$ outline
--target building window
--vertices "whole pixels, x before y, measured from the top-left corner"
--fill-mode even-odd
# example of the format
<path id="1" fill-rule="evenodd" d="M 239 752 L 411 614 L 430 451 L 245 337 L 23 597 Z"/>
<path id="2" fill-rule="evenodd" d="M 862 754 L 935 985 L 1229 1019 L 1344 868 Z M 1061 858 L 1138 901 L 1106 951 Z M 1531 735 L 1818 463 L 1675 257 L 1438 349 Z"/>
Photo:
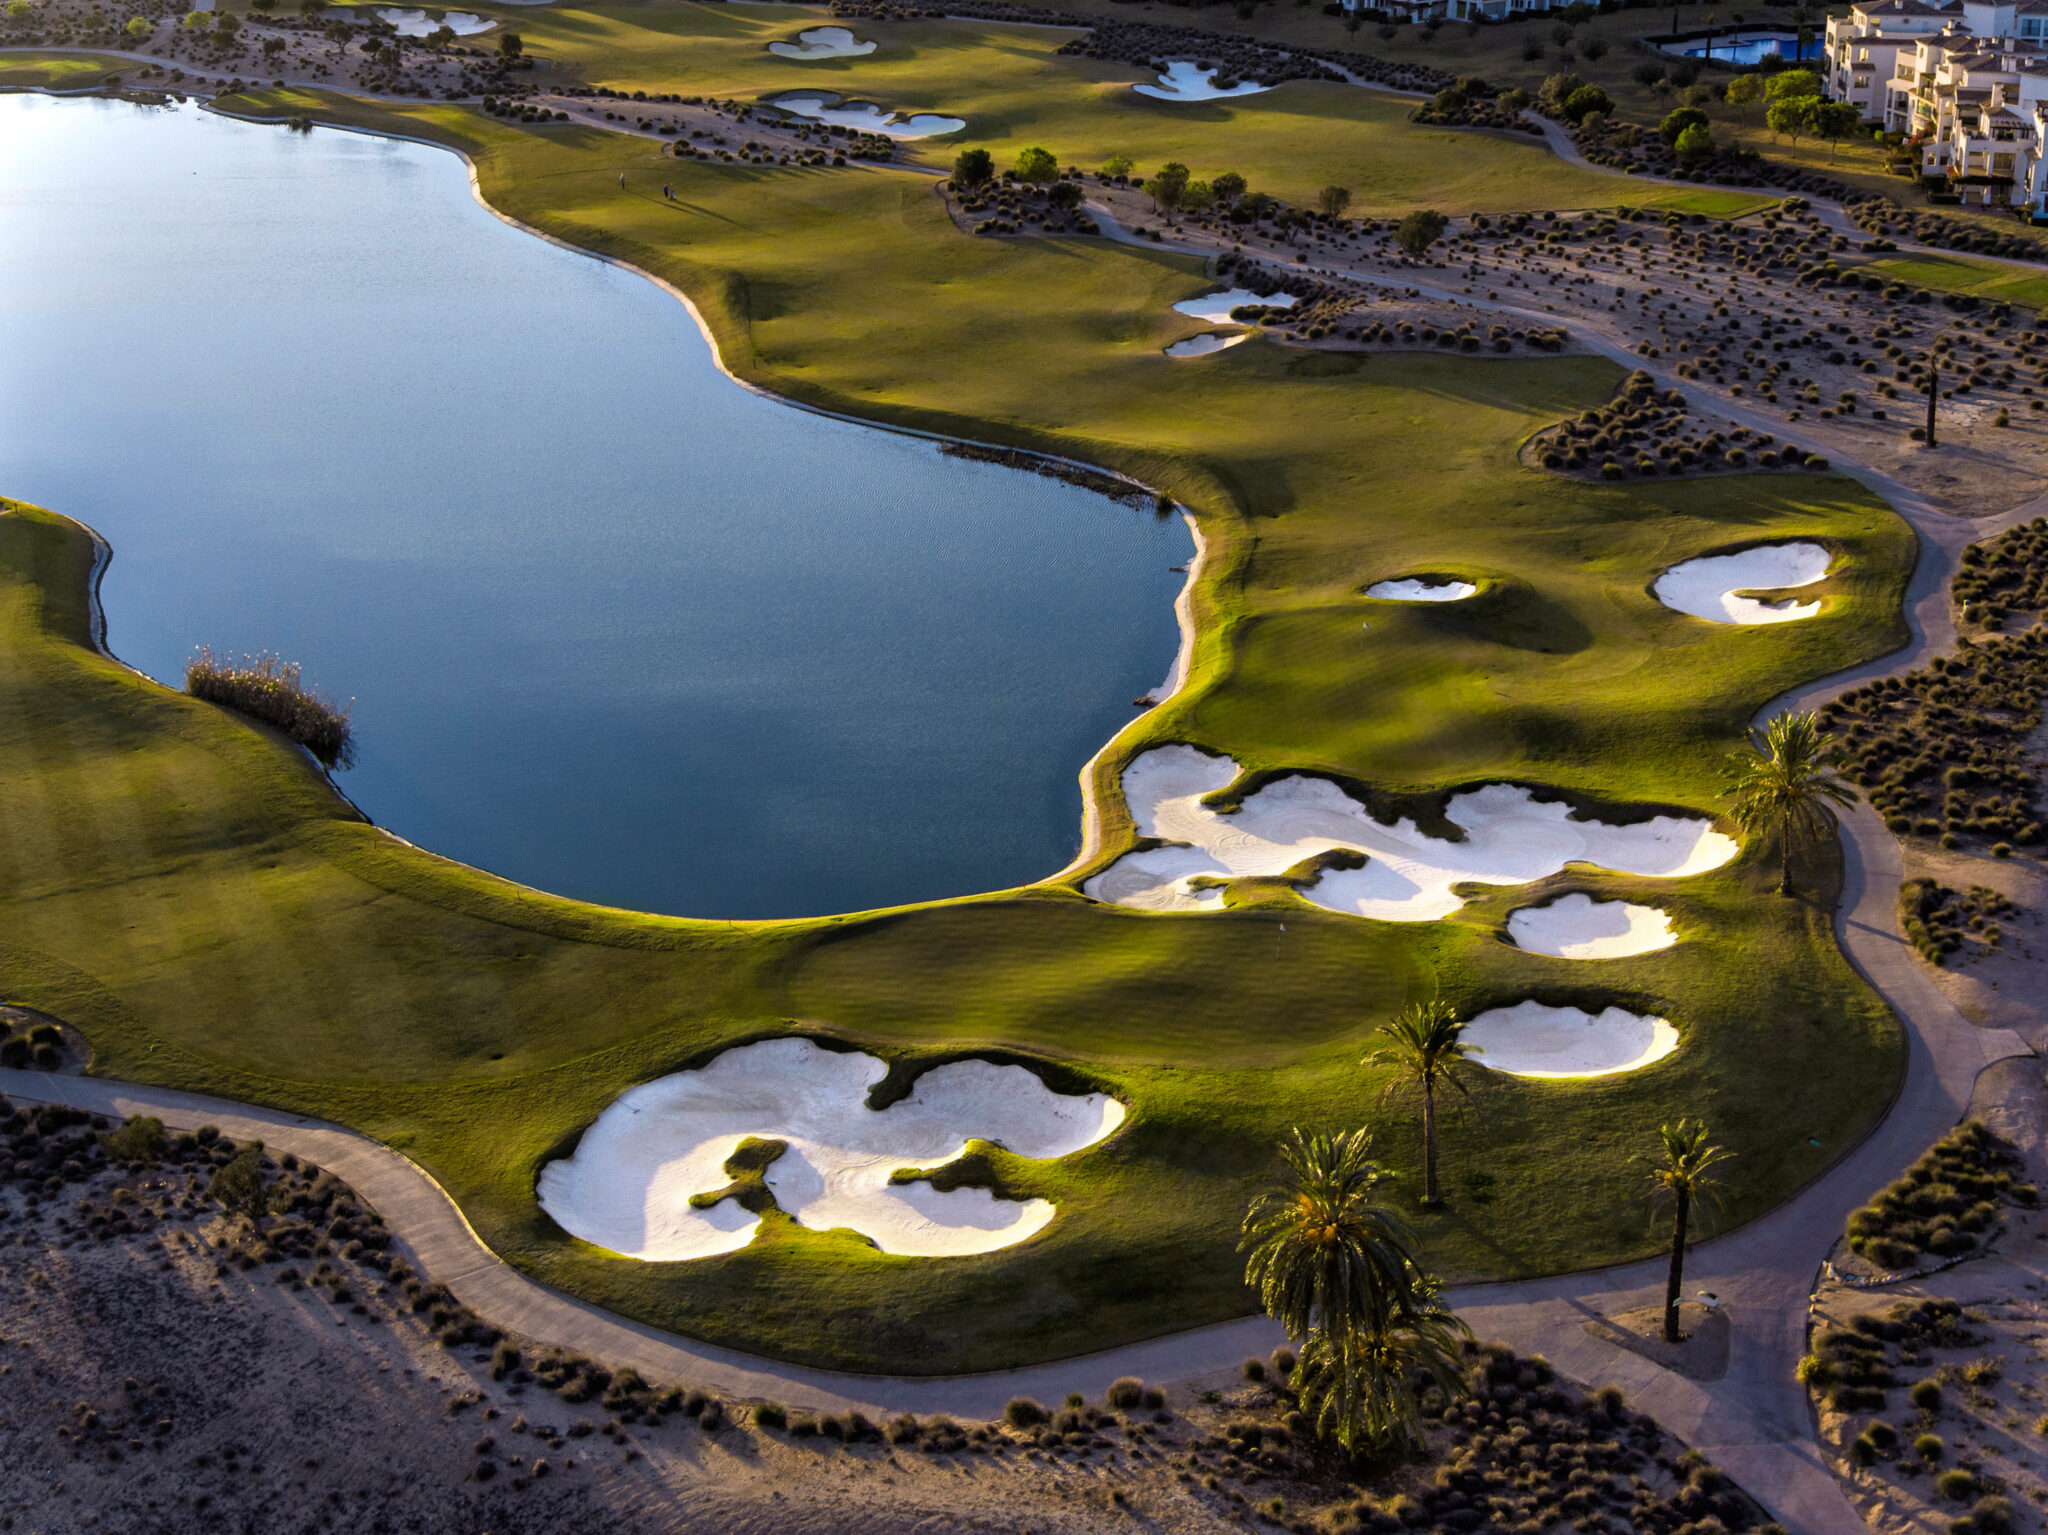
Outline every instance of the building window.
<path id="1" fill-rule="evenodd" d="M 1859 90 L 1868 89 L 1872 83 L 1872 78 L 1867 75 L 1859 75 L 1854 78 L 1854 88 Z"/>

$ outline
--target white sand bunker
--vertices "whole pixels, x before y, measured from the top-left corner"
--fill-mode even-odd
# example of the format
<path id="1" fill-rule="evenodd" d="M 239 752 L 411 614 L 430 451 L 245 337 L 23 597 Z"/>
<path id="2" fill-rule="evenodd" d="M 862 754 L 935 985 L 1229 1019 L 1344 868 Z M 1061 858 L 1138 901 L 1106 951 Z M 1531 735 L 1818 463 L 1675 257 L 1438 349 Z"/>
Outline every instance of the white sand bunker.
<path id="1" fill-rule="evenodd" d="M 1508 914 L 1507 929 L 1516 946 L 1528 951 L 1572 960 L 1620 957 L 1652 952 L 1673 946 L 1676 942 L 1668 914 L 1660 909 L 1616 901 L 1601 902 L 1584 893 L 1572 893 L 1544 906 L 1520 908 Z"/>
<path id="2" fill-rule="evenodd" d="M 1377 599 L 1406 602 L 1447 602 L 1463 600 L 1476 594 L 1479 588 L 1473 583 L 1455 579 L 1436 583 L 1420 577 L 1381 581 L 1367 588 L 1366 596 Z"/>
<path id="3" fill-rule="evenodd" d="M 1656 598 L 1669 608 L 1713 622 L 1729 624 L 1764 624 L 1809 619 L 1820 612 L 1822 604 L 1817 600 L 1803 605 L 1790 598 L 1771 603 L 1742 593 L 1806 586 L 1826 577 L 1833 556 L 1823 545 L 1803 541 L 1784 544 L 1757 546 L 1728 555 L 1698 558 L 1672 566 L 1652 586 Z"/>
<path id="4" fill-rule="evenodd" d="M 1249 338 L 1247 332 L 1233 334 L 1205 333 L 1176 342 L 1164 348 L 1165 356 L 1180 359 L 1210 355 L 1241 343 Z"/>
<path id="5" fill-rule="evenodd" d="M 382 8 L 377 14 L 392 26 L 400 36 L 425 38 L 444 24 L 457 36 L 477 35 L 496 25 L 495 20 L 460 11 L 444 12 L 441 20 L 431 19 L 425 10 Z"/>
<path id="6" fill-rule="evenodd" d="M 1173 59 L 1159 77 L 1159 85 L 1139 83 L 1133 87 L 1137 92 L 1158 99 L 1172 101 L 1210 100 L 1262 92 L 1271 88 L 1255 80 L 1219 85 L 1217 69 L 1200 69 L 1194 61 Z"/>
<path id="7" fill-rule="evenodd" d="M 1588 1078 L 1635 1071 L 1672 1053 L 1678 1047 L 1678 1031 L 1666 1020 L 1609 1007 L 1594 1016 L 1577 1007 L 1549 1007 L 1531 1000 L 1516 1005 L 1489 1010 L 1471 1019 L 1463 1034 L 1465 1042 L 1480 1049 L 1480 1062 L 1489 1069 L 1511 1075 L 1533 1078 Z"/>
<path id="8" fill-rule="evenodd" d="M 1326 779 L 1296 775 L 1274 781 L 1246 798 L 1233 815 L 1204 808 L 1201 799 L 1237 778 L 1236 762 L 1178 744 L 1141 753 L 1123 773 L 1122 789 L 1141 835 L 1177 845 L 1128 853 L 1082 886 L 1090 897 L 1126 906 L 1177 911 L 1212 909 L 1220 903 L 1215 881 L 1240 876 L 1281 874 L 1320 854 L 1347 849 L 1368 855 L 1363 868 L 1328 868 L 1303 889 L 1304 897 L 1331 910 L 1389 921 L 1438 921 L 1464 904 L 1451 887 L 1464 881 L 1511 886 L 1548 877 L 1577 862 L 1645 876 L 1680 877 L 1719 867 L 1738 852 L 1737 843 L 1703 819 L 1662 816 L 1626 827 L 1572 818 L 1567 803 L 1537 800 L 1527 788 L 1499 783 L 1451 797 L 1444 813 L 1468 835 L 1459 843 L 1428 835 L 1406 817 L 1390 827 L 1371 818 L 1364 806 Z"/>
<path id="9" fill-rule="evenodd" d="M 1046 1200 L 1008 1201 L 976 1187 L 939 1192 L 928 1181 L 890 1184 L 890 1173 L 903 1168 L 931 1169 L 961 1157 L 970 1139 L 986 1140 L 1027 1159 L 1061 1157 L 1105 1139 L 1125 1118 L 1124 1105 L 1104 1095 L 1059 1095 L 1027 1069 L 973 1060 L 942 1065 L 919 1077 L 909 1097 L 878 1112 L 865 1107 L 866 1093 L 887 1074 L 884 1061 L 863 1053 L 827 1051 L 807 1039 L 783 1038 L 728 1050 L 700 1070 L 677 1073 L 635 1087 L 616 1099 L 585 1132 L 573 1157 L 548 1163 L 538 1179 L 539 1203 L 565 1230 L 602 1248 L 649 1261 L 689 1260 L 737 1250 L 753 1240 L 760 1218 L 730 1198 L 699 1209 L 690 1200 L 729 1187 L 724 1165 L 745 1138 L 788 1142 L 763 1175 L 779 1209 L 811 1229 L 852 1228 L 892 1255 L 935 1256 L 988 1252 L 1021 1242 L 1051 1222 L 1056 1208 Z"/>
<path id="10" fill-rule="evenodd" d="M 848 28 L 829 26 L 804 30 L 799 33 L 797 42 L 780 41 L 768 44 L 768 51 L 780 57 L 801 60 L 865 55 L 874 52 L 878 45 L 875 41 L 859 41 Z"/>
<path id="11" fill-rule="evenodd" d="M 966 125 L 964 119 L 921 112 L 900 121 L 893 112 L 886 112 L 871 102 L 844 102 L 837 94 L 818 92 L 794 92 L 773 98 L 771 104 L 796 116 L 898 139 L 915 139 L 957 132 Z"/>
<path id="12" fill-rule="evenodd" d="M 1231 311 L 1240 306 L 1256 304 L 1279 308 L 1291 308 L 1299 301 L 1296 295 L 1276 291 L 1265 297 L 1244 288 L 1231 288 L 1221 292 L 1179 302 L 1172 306 L 1176 312 L 1211 323 L 1232 323 Z"/>

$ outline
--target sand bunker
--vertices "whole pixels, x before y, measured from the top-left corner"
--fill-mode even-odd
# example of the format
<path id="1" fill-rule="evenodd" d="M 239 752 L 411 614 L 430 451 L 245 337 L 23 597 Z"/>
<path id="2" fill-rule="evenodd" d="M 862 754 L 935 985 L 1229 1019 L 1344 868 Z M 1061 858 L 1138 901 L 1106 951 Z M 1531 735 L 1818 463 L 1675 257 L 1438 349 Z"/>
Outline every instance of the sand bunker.
<path id="1" fill-rule="evenodd" d="M 635 1087 L 618 1097 L 585 1132 L 573 1157 L 548 1163 L 538 1179 L 539 1203 L 565 1230 L 600 1247 L 652 1262 L 694 1259 L 737 1250 L 753 1240 L 760 1218 L 729 1198 L 705 1208 L 692 1207 L 692 1195 L 716 1193 L 732 1183 L 723 1166 L 745 1138 L 788 1142 L 763 1175 L 779 1209 L 811 1229 L 852 1228 L 892 1255 L 933 1256 L 988 1252 L 1023 1241 L 1053 1220 L 1055 1206 L 1042 1199 L 1013 1202 L 967 1186 L 940 1193 L 927 1181 L 891 1185 L 890 1173 L 903 1168 L 931 1169 L 961 1157 L 970 1139 L 987 1140 L 1025 1158 L 1058 1158 L 1103 1140 L 1123 1122 L 1124 1106 L 1105 1095 L 1059 1095 L 1027 1069 L 971 1059 L 940 1066 L 919 1077 L 909 1097 L 878 1112 L 865 1107 L 866 1093 L 887 1074 L 884 1061 L 863 1053 L 828 1051 L 805 1039 L 786 1037 L 728 1050 L 700 1070 L 677 1073 Z"/>
<path id="2" fill-rule="evenodd" d="M 1452 580 L 1434 584 L 1422 578 L 1407 578 L 1379 582 L 1367 588 L 1366 596 L 1377 599 L 1406 602 L 1446 602 L 1463 600 L 1476 594 L 1478 589 L 1475 584 L 1459 580 Z"/>
<path id="3" fill-rule="evenodd" d="M 796 116 L 898 139 L 916 139 L 953 133 L 966 126 L 963 119 L 933 114 L 918 114 L 899 120 L 894 113 L 867 102 L 845 102 L 835 94 L 819 92 L 795 92 L 773 98 L 771 104 Z"/>
<path id="4" fill-rule="evenodd" d="M 1464 904 L 1450 887 L 1466 882 L 1515 886 L 1551 876 L 1574 862 L 1654 877 L 1682 877 L 1719 867 L 1735 856 L 1739 845 L 1702 818 L 1659 817 L 1624 827 L 1573 818 L 1565 802 L 1537 800 L 1527 788 L 1499 783 L 1451 797 L 1446 817 L 1468 834 L 1458 843 L 1423 833 L 1409 818 L 1385 826 L 1330 780 L 1295 775 L 1265 785 L 1228 816 L 1204 807 L 1200 800 L 1238 777 L 1236 762 L 1180 744 L 1146 751 L 1126 767 L 1121 787 L 1141 835 L 1176 845 L 1129 853 L 1084 883 L 1084 893 L 1106 902 L 1159 910 L 1213 910 L 1219 900 L 1203 881 L 1283 873 L 1319 854 L 1348 848 L 1368 855 L 1364 868 L 1325 870 L 1303 889 L 1304 897 L 1331 910 L 1389 921 L 1440 920 Z"/>
<path id="5" fill-rule="evenodd" d="M 1508 914 L 1508 933 L 1518 947 L 1531 952 L 1569 959 L 1592 959 L 1620 957 L 1657 951 L 1676 944 L 1668 913 L 1658 909 L 1616 901 L 1600 902 L 1585 893 L 1572 893 L 1544 906 L 1522 908 Z"/>
<path id="6" fill-rule="evenodd" d="M 1820 601 L 1801 604 L 1789 598 L 1772 603 L 1740 593 L 1777 590 L 1813 584 L 1826 577 L 1832 556 L 1824 546 L 1805 542 L 1757 546 L 1733 554 L 1700 558 L 1673 565 L 1653 585 L 1654 594 L 1666 607 L 1713 622 L 1729 624 L 1763 624 L 1808 619 L 1820 612 Z"/>
<path id="7" fill-rule="evenodd" d="M 1218 70 L 1201 70 L 1193 60 L 1173 60 L 1159 77 L 1160 84 L 1138 84 L 1133 87 L 1137 92 L 1158 99 L 1172 101 L 1210 100 L 1262 92 L 1271 88 L 1257 81 L 1240 81 L 1227 87 L 1216 85 Z"/>
<path id="8" fill-rule="evenodd" d="M 872 53 L 879 45 L 874 41 L 859 41 L 848 28 L 829 26 L 804 30 L 799 33 L 797 42 L 780 41 L 768 44 L 768 51 L 780 57 L 799 60 L 855 56 Z"/>
<path id="9" fill-rule="evenodd" d="M 1577 1007 L 1550 1007 L 1531 1001 L 1483 1012 L 1470 1020 L 1462 1038 L 1480 1050 L 1480 1063 L 1492 1070 L 1521 1077 L 1554 1079 L 1602 1077 L 1641 1069 L 1678 1048 L 1678 1033 L 1668 1021 L 1609 1007 L 1594 1016 Z"/>
<path id="10" fill-rule="evenodd" d="M 441 21 L 433 20 L 424 10 L 382 8 L 378 12 L 379 17 L 392 25 L 400 36 L 423 38 L 430 35 L 444 24 L 457 36 L 475 35 L 488 30 L 497 24 L 495 20 L 460 11 L 446 11 Z"/>
<path id="11" fill-rule="evenodd" d="M 1288 309 L 1298 302 L 1298 296 L 1277 291 L 1265 297 L 1243 288 L 1232 288 L 1225 291 L 1179 302 L 1172 306 L 1176 312 L 1211 323 L 1231 323 L 1231 311 L 1240 306 L 1256 304 Z"/>
<path id="12" fill-rule="evenodd" d="M 1249 332 L 1241 332 L 1234 334 L 1205 333 L 1168 345 L 1164 350 L 1166 356 L 1179 359 L 1198 357 L 1212 354 L 1236 345 L 1248 339 Z"/>

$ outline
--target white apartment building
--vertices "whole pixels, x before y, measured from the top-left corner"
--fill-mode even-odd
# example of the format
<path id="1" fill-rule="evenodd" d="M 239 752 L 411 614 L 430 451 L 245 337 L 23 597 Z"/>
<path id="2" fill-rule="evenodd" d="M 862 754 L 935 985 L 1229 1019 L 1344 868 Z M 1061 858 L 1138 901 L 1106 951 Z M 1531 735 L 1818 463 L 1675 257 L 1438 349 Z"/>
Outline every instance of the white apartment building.
<path id="1" fill-rule="evenodd" d="M 1886 119 L 1887 83 L 1895 76 L 1899 54 L 1927 36 L 1941 32 L 1959 17 L 1956 0 L 1867 0 L 1853 6 L 1846 16 L 1829 17 L 1826 25 L 1823 85 L 1830 99 L 1851 102 L 1862 108 L 1867 119 L 1876 121 Z"/>

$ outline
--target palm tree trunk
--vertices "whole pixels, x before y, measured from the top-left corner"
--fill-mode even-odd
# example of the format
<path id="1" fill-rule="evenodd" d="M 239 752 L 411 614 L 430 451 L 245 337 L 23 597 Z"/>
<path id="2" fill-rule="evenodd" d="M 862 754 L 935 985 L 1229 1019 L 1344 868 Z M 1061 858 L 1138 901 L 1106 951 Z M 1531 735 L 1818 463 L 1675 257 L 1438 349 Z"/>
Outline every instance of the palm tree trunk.
<path id="1" fill-rule="evenodd" d="M 1674 1230 L 1665 1305 L 1664 1340 L 1675 1345 L 1680 1341 L 1680 1312 L 1683 1278 L 1683 1267 L 1689 1211 L 1689 1191 L 1681 1187 L 1676 1191 Z"/>
<path id="2" fill-rule="evenodd" d="M 1424 1083 L 1424 1168 L 1425 1180 L 1424 1205 L 1434 1206 L 1440 1202 L 1437 1172 L 1437 1137 L 1433 1085 Z"/>
<path id="3" fill-rule="evenodd" d="M 1778 893 L 1782 896 L 1792 895 L 1792 888 L 1789 859 L 1793 830 L 1793 822 L 1788 817 L 1780 826 L 1781 878 Z"/>

